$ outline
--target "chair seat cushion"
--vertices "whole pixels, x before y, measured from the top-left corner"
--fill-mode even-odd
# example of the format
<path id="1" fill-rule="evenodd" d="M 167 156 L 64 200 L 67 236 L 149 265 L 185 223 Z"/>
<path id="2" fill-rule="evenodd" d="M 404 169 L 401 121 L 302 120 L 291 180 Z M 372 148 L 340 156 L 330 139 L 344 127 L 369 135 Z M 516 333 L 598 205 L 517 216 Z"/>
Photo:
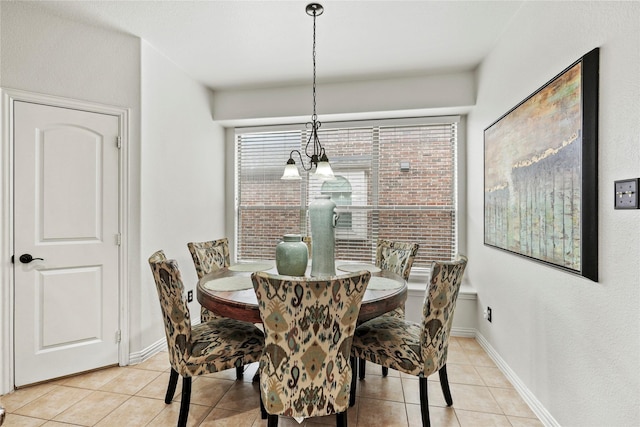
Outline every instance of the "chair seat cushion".
<path id="1" fill-rule="evenodd" d="M 352 346 L 352 355 L 368 360 L 376 364 L 410 374 L 419 376 L 423 373 L 424 365 L 422 361 L 420 341 L 421 333 L 421 325 L 416 323 L 390 316 L 384 315 L 365 322 L 356 328 Z"/>
<path id="2" fill-rule="evenodd" d="M 404 303 L 403 305 L 393 310 L 383 314 L 385 316 L 389 316 L 394 317 L 400 319 L 405 319 L 405 308 Z"/>
<path id="3" fill-rule="evenodd" d="M 211 373 L 236 367 L 240 367 L 253 362 L 259 361 L 264 345 L 264 333 L 252 323 L 226 318 L 218 318 L 192 327 L 192 344 L 189 358 L 185 362 L 185 368 L 178 373 L 184 376 L 194 376 L 207 373 Z"/>

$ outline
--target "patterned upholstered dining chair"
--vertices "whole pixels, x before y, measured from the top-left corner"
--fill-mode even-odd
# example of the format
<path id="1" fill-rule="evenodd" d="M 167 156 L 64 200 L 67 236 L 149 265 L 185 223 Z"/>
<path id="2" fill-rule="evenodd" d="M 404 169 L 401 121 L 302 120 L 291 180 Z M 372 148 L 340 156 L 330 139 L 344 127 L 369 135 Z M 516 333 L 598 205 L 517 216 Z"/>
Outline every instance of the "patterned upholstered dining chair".
<path id="1" fill-rule="evenodd" d="M 427 384 L 427 377 L 438 370 L 445 401 L 449 407 L 453 404 L 448 381 L 446 366 L 449 339 L 457 298 L 467 262 L 466 256 L 460 256 L 458 260 L 451 262 L 432 262 L 431 275 L 424 301 L 422 323 L 416 323 L 390 316 L 381 316 L 365 322 L 356 328 L 352 349 L 352 355 L 401 372 L 419 377 L 419 388 L 422 419 L 423 426 L 430 426 L 428 405 Z"/>
<path id="2" fill-rule="evenodd" d="M 165 403 L 171 403 L 176 389 L 178 375 L 183 376 L 181 401 L 178 426 L 186 426 L 190 401 L 192 377 L 233 368 L 241 368 L 246 364 L 258 361 L 262 353 L 264 342 L 263 333 L 254 324 L 225 318 L 212 320 L 192 327 L 187 302 L 179 269 L 176 260 L 167 260 L 162 251 L 157 251 L 148 259 L 155 281 L 164 322 L 171 370 L 169 384 L 165 398 Z"/>
<path id="3" fill-rule="evenodd" d="M 356 368 L 355 359 L 351 357 L 351 344 L 363 296 L 371 275 L 367 270 L 323 279 L 272 275 L 264 272 L 252 273 L 252 279 L 265 332 L 265 346 L 260 362 L 260 400 L 263 419 L 268 417 L 268 427 L 278 426 L 278 415 L 303 418 L 336 414 L 336 425 L 346 427 L 351 388 L 354 387 L 355 377 L 352 373 L 352 367 Z"/>
<path id="4" fill-rule="evenodd" d="M 400 275 L 407 281 L 409 278 L 414 260 L 419 248 L 419 244 L 407 242 L 394 241 L 386 239 L 378 239 L 376 251 L 376 265 L 383 270 L 387 270 Z M 393 316 L 401 319 L 405 319 L 405 306 L 403 303 L 401 306 L 385 314 L 387 316 Z M 366 374 L 366 361 L 360 358 L 359 375 L 359 379 L 364 379 Z M 384 377 L 388 374 L 388 368 L 382 366 L 382 373 Z"/>
<path id="5" fill-rule="evenodd" d="M 419 244 L 407 242 L 392 241 L 385 239 L 378 239 L 376 251 L 376 264 L 380 269 L 390 271 L 400 275 L 407 281 L 409 278 L 414 260 L 419 248 Z M 384 315 L 392 315 L 401 318 L 405 317 L 404 305 Z"/>
<path id="6" fill-rule="evenodd" d="M 211 272 L 226 267 L 230 267 L 230 256 L 228 238 L 222 238 L 217 240 L 201 242 L 189 242 L 187 245 L 195 266 L 198 279 Z M 203 307 L 201 307 L 200 316 L 201 322 L 205 322 L 217 317 L 220 317 Z"/>

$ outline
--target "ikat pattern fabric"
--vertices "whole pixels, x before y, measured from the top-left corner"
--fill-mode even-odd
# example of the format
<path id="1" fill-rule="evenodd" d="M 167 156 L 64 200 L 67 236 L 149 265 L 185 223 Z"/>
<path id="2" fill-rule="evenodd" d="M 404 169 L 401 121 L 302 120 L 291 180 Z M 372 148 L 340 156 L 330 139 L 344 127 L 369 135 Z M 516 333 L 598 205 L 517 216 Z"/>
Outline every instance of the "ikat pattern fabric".
<path id="1" fill-rule="evenodd" d="M 184 295 L 184 288 L 176 260 L 167 260 L 162 251 L 158 251 L 148 259 L 155 280 L 163 317 L 171 367 L 184 378 L 243 366 L 259 360 L 264 346 L 263 332 L 251 323 L 224 318 L 212 320 L 192 327 L 187 301 Z"/>
<path id="2" fill-rule="evenodd" d="M 461 255 L 458 260 L 453 262 L 432 262 L 430 282 L 426 291 L 423 307 L 423 319 L 421 323 L 412 322 L 386 315 L 368 321 L 357 327 L 352 346 L 354 356 L 365 359 L 377 364 L 406 373 L 426 378 L 446 364 L 449 338 L 455 307 L 462 279 L 467 263 L 467 258 Z"/>
<path id="3" fill-rule="evenodd" d="M 379 239 L 377 243 L 376 256 L 376 265 L 382 269 L 390 271 L 400 275 L 406 280 L 408 280 L 415 257 L 419 248 L 419 244 L 404 242 L 393 241 L 384 239 Z M 401 319 L 405 319 L 405 304 L 385 314 L 389 316 L 397 317 Z"/>
<path id="4" fill-rule="evenodd" d="M 348 409 L 352 374 L 350 359 L 352 339 L 360 309 L 362 299 L 371 275 L 367 270 L 321 279 L 272 275 L 264 272 L 252 273 L 252 279 L 265 332 L 265 347 L 260 362 L 260 381 L 261 397 L 268 414 L 295 417 L 307 417 L 322 416 L 342 412 Z"/>
<path id="5" fill-rule="evenodd" d="M 191 242 L 187 244 L 188 248 L 193 260 L 198 277 L 200 279 L 207 274 L 218 269 L 230 266 L 230 257 L 228 239 L 223 238 L 217 240 L 202 242 Z M 222 318 L 203 307 L 202 306 L 200 316 L 201 322 L 206 322 L 215 318 Z"/>

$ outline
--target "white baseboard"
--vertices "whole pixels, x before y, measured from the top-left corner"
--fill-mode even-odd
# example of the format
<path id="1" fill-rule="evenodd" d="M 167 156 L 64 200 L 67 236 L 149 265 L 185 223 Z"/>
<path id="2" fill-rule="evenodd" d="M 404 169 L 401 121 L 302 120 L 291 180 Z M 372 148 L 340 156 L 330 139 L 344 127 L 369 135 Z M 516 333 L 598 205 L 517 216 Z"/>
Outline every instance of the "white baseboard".
<path id="1" fill-rule="evenodd" d="M 159 352 L 167 349 L 167 345 L 166 338 L 162 338 L 157 341 L 141 351 L 129 354 L 129 365 L 135 365 L 143 362 L 153 356 Z M 199 318 L 192 321 L 192 327 L 197 325 L 201 322 Z"/>
<path id="2" fill-rule="evenodd" d="M 144 349 L 138 352 L 130 353 L 129 358 L 129 365 L 135 365 L 143 362 L 159 352 L 167 349 L 166 338 L 162 338 Z"/>
<path id="3" fill-rule="evenodd" d="M 451 327 L 451 336 L 462 337 L 471 338 L 475 338 L 477 333 L 476 329 L 472 328 L 455 327 Z"/>
<path id="4" fill-rule="evenodd" d="M 526 386 L 509 366 L 482 335 L 476 331 L 475 337 L 477 341 L 502 372 L 512 384 L 516 390 L 543 424 L 547 427 L 560 427 L 560 425 L 546 409 L 530 390 Z"/>

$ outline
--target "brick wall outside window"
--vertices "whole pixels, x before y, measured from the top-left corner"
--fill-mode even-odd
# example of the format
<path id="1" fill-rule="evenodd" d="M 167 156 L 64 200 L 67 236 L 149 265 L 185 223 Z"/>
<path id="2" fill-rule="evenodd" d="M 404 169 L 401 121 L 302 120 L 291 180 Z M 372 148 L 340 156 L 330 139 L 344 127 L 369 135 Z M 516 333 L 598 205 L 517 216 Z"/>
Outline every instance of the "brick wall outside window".
<path id="1" fill-rule="evenodd" d="M 420 247 L 413 268 L 428 267 L 431 260 L 451 260 L 456 254 L 456 122 L 448 122 L 435 124 L 387 126 L 384 120 L 378 126 L 321 129 L 319 137 L 336 175 L 344 177 L 341 182 L 350 182 L 351 194 L 345 193 L 346 183 L 332 197 L 343 197 L 337 211 L 350 214 L 344 229 L 336 229 L 336 258 L 374 262 L 376 239 L 381 238 L 419 243 Z M 302 181 L 288 181 L 279 179 L 292 149 L 300 150 L 305 161 L 304 151 L 307 136 L 304 129 L 298 131 L 280 131 L 256 133 L 237 130 L 237 219 L 238 241 L 236 247 L 238 260 L 274 259 L 275 247 L 284 233 L 310 235 L 307 214 L 308 202 L 323 191 L 322 182 L 312 179 L 302 170 L 297 153 L 293 157 L 301 173 Z"/>

